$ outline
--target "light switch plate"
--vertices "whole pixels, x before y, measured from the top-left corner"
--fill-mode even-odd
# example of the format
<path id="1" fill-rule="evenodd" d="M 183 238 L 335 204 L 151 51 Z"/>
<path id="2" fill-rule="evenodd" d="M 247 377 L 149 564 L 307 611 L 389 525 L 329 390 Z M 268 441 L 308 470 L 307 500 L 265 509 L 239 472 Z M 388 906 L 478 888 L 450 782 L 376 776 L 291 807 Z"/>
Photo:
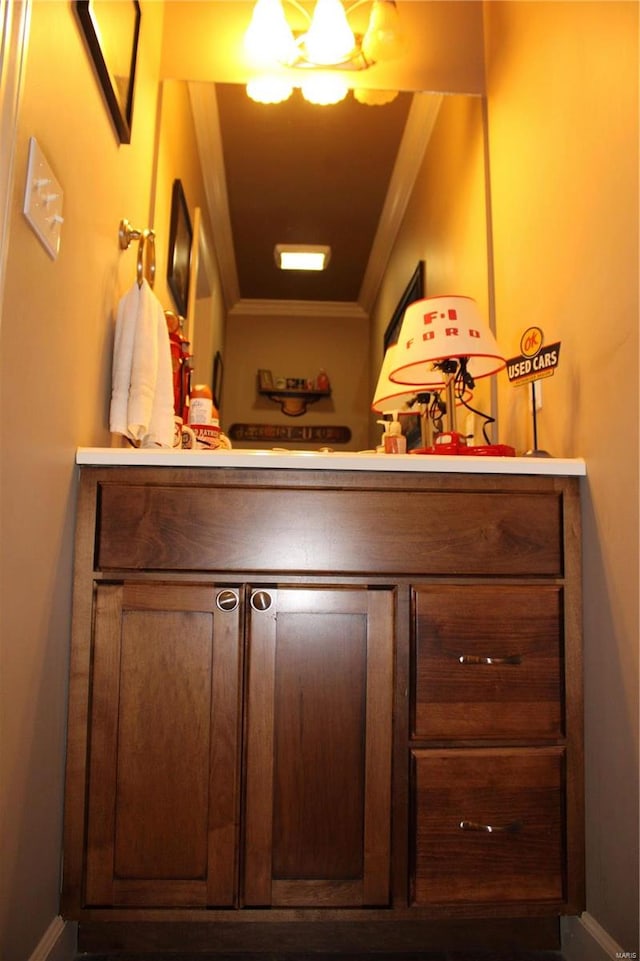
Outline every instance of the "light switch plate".
<path id="1" fill-rule="evenodd" d="M 31 136 L 29 144 L 28 164 L 23 211 L 32 228 L 52 258 L 56 259 L 59 254 L 62 222 L 63 191 L 35 138 Z"/>

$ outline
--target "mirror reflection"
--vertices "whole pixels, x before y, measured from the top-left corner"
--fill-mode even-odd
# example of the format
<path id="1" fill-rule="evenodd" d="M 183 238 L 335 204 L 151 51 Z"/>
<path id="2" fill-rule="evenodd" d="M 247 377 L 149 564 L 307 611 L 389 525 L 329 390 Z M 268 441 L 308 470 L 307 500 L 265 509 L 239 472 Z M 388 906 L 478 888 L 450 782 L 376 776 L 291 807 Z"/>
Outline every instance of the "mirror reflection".
<path id="1" fill-rule="evenodd" d="M 379 431 L 369 407 L 382 359 L 384 332 L 419 259 L 426 262 L 426 296 L 454 292 L 467 293 L 488 310 L 487 226 L 485 204 L 483 103 L 477 96 L 402 93 L 380 107 L 359 103 L 353 96 L 334 106 L 315 106 L 294 95 L 283 104 L 258 105 L 248 98 L 243 84 L 212 84 L 171 80 L 163 82 L 160 131 L 156 161 L 155 226 L 165 235 L 172 181 L 180 178 L 194 222 L 195 269 L 186 322 L 193 349 L 196 381 L 211 382 L 214 355 L 222 351 L 225 371 L 221 416 L 225 429 L 234 424 L 292 425 L 292 420 L 257 389 L 257 371 L 269 370 L 275 379 L 312 382 L 322 368 L 330 374 L 331 394 L 308 406 L 295 427 L 347 427 L 351 439 L 335 449 L 368 449 Z M 277 268 L 273 248 L 281 243 L 330 245 L 330 265 L 323 273 L 285 273 Z M 237 447 L 277 446 L 269 443 L 238 441 Z M 276 445 L 300 449 L 300 439 Z"/>

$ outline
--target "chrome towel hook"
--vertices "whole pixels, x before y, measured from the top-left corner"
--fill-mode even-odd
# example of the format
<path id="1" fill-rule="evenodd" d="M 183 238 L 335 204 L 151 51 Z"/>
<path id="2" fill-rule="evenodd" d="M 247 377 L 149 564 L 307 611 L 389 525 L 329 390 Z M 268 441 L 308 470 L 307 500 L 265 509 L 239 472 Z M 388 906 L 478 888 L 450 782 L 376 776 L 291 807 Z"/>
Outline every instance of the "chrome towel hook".
<path id="1" fill-rule="evenodd" d="M 119 245 L 122 250 L 127 250 L 133 240 L 138 240 L 138 250 L 136 274 L 138 286 L 142 286 L 145 276 L 151 288 L 154 287 L 156 266 L 155 249 L 155 232 L 148 228 L 141 231 L 130 224 L 127 219 L 121 219 L 119 227 Z M 148 255 L 146 259 L 146 272 L 145 268 L 145 245 L 147 245 Z"/>

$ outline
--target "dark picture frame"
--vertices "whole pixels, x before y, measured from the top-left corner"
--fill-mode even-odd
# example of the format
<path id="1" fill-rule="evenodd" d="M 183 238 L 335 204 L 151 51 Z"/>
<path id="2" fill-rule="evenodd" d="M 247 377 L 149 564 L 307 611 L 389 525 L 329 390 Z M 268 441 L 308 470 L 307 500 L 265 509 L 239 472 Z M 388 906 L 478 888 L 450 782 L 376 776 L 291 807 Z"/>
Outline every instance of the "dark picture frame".
<path id="1" fill-rule="evenodd" d="M 214 405 L 219 413 L 221 406 L 222 389 L 223 379 L 223 361 L 220 351 L 216 351 L 214 358 L 212 378 L 212 397 Z"/>
<path id="2" fill-rule="evenodd" d="M 108 3 L 103 0 L 75 0 L 75 9 L 109 113 L 120 143 L 128 144 L 131 140 L 134 89 L 141 15 L 139 0 L 123 0 L 117 3 Z"/>
<path id="3" fill-rule="evenodd" d="M 383 343 L 385 352 L 393 344 L 397 342 L 405 310 L 408 305 L 425 297 L 425 261 L 420 259 L 395 309 L 384 334 Z"/>
<path id="4" fill-rule="evenodd" d="M 173 184 L 172 195 L 168 257 L 167 262 L 167 280 L 177 311 L 181 316 L 186 317 L 188 301 L 191 249 L 193 238 L 193 232 L 184 191 L 180 179 L 176 179 Z"/>

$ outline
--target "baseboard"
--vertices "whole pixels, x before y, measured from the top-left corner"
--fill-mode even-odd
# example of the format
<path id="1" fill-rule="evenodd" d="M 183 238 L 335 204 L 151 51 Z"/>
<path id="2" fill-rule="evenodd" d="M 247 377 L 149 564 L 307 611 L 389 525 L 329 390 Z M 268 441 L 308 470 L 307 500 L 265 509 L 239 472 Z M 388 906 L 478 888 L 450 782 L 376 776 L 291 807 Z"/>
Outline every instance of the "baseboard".
<path id="1" fill-rule="evenodd" d="M 586 911 L 581 917 L 568 917 L 561 920 L 561 928 L 562 952 L 565 961 L 638 961 L 638 955 L 635 946 L 631 948 L 622 948 L 597 921 Z"/>
<path id="2" fill-rule="evenodd" d="M 73 961 L 77 953 L 77 924 L 65 921 L 58 915 L 50 924 L 31 955 L 28 961 Z"/>

